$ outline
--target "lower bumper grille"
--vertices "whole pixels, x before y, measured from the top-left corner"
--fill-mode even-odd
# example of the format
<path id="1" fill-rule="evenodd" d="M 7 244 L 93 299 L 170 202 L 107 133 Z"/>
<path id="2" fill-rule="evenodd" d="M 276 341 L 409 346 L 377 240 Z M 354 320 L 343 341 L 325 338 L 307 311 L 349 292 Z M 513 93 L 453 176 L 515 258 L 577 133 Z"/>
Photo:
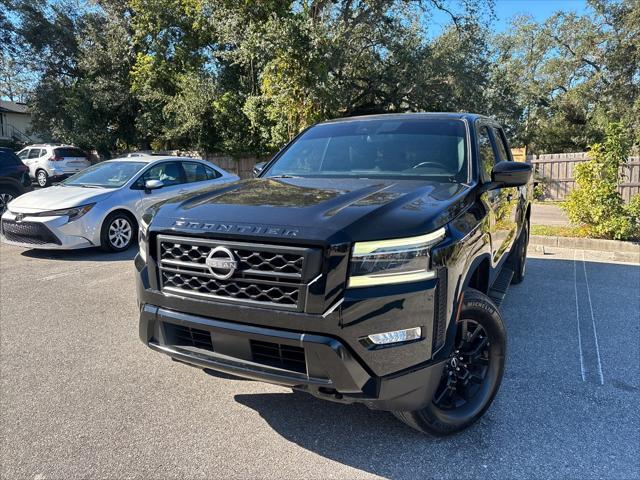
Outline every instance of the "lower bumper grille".
<path id="1" fill-rule="evenodd" d="M 254 362 L 284 369 L 301 373 L 306 373 L 306 363 L 304 349 L 305 348 L 254 340 L 250 341 L 252 356 Z"/>
<path id="2" fill-rule="evenodd" d="M 247 340 L 249 349 L 243 348 L 236 352 L 226 352 L 224 342 L 217 353 L 222 353 L 252 361 L 259 364 L 305 374 L 307 372 L 304 348 L 300 347 L 257 340 Z M 166 344 L 171 346 L 192 347 L 211 352 L 215 352 L 212 333 L 208 331 L 178 324 L 168 323 L 163 323 Z M 237 348 L 238 343 L 234 342 Z"/>
<path id="3" fill-rule="evenodd" d="M 210 332 L 181 325 L 165 323 L 165 334 L 167 338 L 167 343 L 171 344 L 171 345 L 195 347 L 213 352 L 214 351 L 211 334 Z"/>
<path id="4" fill-rule="evenodd" d="M 61 245 L 61 241 L 44 225 L 38 222 L 17 222 L 10 220 L 2 220 L 2 233 L 7 240 L 20 243 L 24 243 L 36 245 L 51 244 Z"/>

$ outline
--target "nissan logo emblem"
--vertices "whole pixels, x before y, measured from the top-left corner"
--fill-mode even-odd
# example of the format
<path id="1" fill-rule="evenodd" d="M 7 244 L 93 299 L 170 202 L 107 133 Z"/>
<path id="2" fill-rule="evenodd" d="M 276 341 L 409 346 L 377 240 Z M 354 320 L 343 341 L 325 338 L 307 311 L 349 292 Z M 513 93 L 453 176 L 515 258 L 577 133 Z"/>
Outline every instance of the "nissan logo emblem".
<path id="1" fill-rule="evenodd" d="M 238 263 L 235 259 L 233 252 L 227 248 L 222 246 L 219 246 L 212 249 L 206 258 L 205 263 L 209 268 L 211 274 L 216 278 L 222 280 L 229 279 L 234 273 L 238 266 Z"/>

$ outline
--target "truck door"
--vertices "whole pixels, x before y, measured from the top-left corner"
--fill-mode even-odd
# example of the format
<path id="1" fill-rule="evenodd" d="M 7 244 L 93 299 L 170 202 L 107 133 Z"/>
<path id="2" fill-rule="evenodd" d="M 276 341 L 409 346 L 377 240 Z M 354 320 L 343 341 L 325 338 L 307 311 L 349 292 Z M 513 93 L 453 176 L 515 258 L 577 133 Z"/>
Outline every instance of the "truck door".
<path id="1" fill-rule="evenodd" d="M 495 189 L 483 193 L 482 197 L 488 209 L 489 215 L 489 224 L 491 239 L 491 244 L 492 263 L 495 267 L 505 258 L 504 254 L 508 247 L 508 226 L 505 217 L 508 217 L 509 203 L 508 197 L 510 189 Z M 478 125 L 478 144 L 480 164 L 480 181 L 488 184 L 491 180 L 491 172 L 494 166 L 499 160 L 496 146 L 488 125 Z"/>

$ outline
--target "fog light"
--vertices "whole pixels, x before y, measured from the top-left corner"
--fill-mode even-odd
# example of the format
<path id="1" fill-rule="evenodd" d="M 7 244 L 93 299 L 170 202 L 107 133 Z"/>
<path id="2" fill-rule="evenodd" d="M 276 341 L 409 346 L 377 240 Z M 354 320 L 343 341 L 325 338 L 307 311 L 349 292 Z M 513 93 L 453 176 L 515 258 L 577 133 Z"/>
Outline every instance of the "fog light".
<path id="1" fill-rule="evenodd" d="M 405 342 L 421 338 L 421 327 L 416 327 L 408 329 L 368 335 L 369 340 L 375 344 L 380 345 Z"/>

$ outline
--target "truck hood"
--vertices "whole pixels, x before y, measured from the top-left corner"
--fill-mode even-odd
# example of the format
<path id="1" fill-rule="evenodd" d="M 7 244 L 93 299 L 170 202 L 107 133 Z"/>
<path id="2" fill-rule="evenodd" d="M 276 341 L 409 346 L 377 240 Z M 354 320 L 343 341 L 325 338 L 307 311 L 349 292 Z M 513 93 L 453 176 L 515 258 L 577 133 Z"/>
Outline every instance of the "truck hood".
<path id="1" fill-rule="evenodd" d="M 10 203 L 9 209 L 14 212 L 30 213 L 53 210 L 65 209 L 97 202 L 105 199 L 113 194 L 114 190 L 110 189 L 78 187 L 76 186 L 61 186 L 57 185 L 46 188 L 35 190 L 18 197 Z"/>
<path id="2" fill-rule="evenodd" d="M 273 237 L 274 241 L 295 239 L 303 243 L 338 243 L 418 235 L 434 230 L 450 221 L 464 208 L 471 189 L 468 185 L 409 180 L 313 178 L 256 178 L 180 196 L 164 202 L 153 209 L 152 229 L 201 236 L 223 238 Z"/>

